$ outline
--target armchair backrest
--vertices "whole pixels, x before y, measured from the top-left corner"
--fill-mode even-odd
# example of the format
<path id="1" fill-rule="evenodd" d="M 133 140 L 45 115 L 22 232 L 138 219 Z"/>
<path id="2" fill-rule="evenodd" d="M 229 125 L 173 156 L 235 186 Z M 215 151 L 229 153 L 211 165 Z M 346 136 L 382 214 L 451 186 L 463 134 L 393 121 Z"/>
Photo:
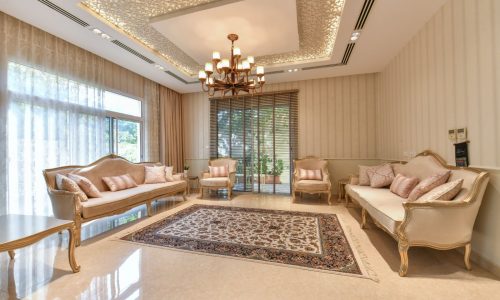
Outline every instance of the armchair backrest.
<path id="1" fill-rule="evenodd" d="M 307 156 L 309 157 L 301 158 L 303 159 L 294 160 L 294 174 L 297 175 L 297 171 L 299 168 L 302 169 L 313 170 L 317 169 L 321 169 L 324 175 L 328 175 L 329 174 L 328 167 L 328 161 L 326 160 L 311 156 Z"/>
<path id="2" fill-rule="evenodd" d="M 237 161 L 231 158 L 217 158 L 219 159 L 214 159 L 209 161 L 209 166 L 219 167 L 221 166 L 225 166 L 227 165 L 229 169 L 229 173 L 233 173 L 236 172 L 236 167 Z"/>

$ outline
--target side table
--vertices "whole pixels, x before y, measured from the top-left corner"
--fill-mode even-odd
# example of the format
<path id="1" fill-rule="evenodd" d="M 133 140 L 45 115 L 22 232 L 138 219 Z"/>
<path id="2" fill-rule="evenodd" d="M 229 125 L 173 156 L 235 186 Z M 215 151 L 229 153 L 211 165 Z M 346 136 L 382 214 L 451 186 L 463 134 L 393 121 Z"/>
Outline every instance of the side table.
<path id="1" fill-rule="evenodd" d="M 23 215 L 0 215 L 0 244 L 0 252 L 8 251 L 10 258 L 14 259 L 15 254 L 14 250 L 28 246 L 37 242 L 46 237 L 64 230 L 68 230 L 69 234 L 68 256 L 70 265 L 73 272 L 76 273 L 80 271 L 80 267 L 77 263 L 74 256 L 75 248 L 75 225 L 73 221 L 69 220 L 62 220 L 51 217 Z"/>

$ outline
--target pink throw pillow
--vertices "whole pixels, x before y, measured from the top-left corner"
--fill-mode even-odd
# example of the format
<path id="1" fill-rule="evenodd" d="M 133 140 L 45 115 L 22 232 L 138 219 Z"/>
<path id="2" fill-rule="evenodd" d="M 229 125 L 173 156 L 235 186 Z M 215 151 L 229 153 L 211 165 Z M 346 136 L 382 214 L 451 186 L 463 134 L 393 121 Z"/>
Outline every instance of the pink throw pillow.
<path id="1" fill-rule="evenodd" d="M 425 179 L 420 182 L 411 192 L 408 198 L 408 201 L 411 202 L 415 201 L 422 196 L 437 187 L 446 183 L 452 171 L 447 171 L 442 173 L 436 174 Z"/>
<path id="2" fill-rule="evenodd" d="M 372 170 L 378 167 L 379 166 L 364 166 L 360 165 L 359 168 L 359 185 L 364 186 L 369 186 L 370 184 L 370 179 L 368 173 L 369 170 Z"/>
<path id="3" fill-rule="evenodd" d="M 79 175 L 73 174 L 68 174 L 68 176 L 71 180 L 75 181 L 78 185 L 88 197 L 93 198 L 98 198 L 102 197 L 101 193 L 100 192 L 97 188 L 90 180 L 85 177 Z"/>
<path id="4" fill-rule="evenodd" d="M 451 200 L 462 190 L 463 178 L 458 180 L 452 181 L 439 186 L 435 188 L 418 199 L 420 201 L 444 200 Z"/>
<path id="5" fill-rule="evenodd" d="M 166 177 L 165 166 L 144 166 L 145 170 L 145 184 L 165 183 L 166 181 Z"/>
<path id="6" fill-rule="evenodd" d="M 228 166 L 209 166 L 210 176 L 211 177 L 228 177 Z"/>
<path id="7" fill-rule="evenodd" d="M 124 175 L 109 177 L 103 177 L 102 179 L 106 184 L 112 192 L 131 188 L 136 187 L 137 187 L 137 185 L 133 178 L 128 174 L 124 174 Z"/>
<path id="8" fill-rule="evenodd" d="M 408 198 L 410 194 L 415 187 L 418 183 L 418 178 L 414 177 L 406 177 L 400 174 L 397 174 L 390 187 L 390 191 L 395 194 L 398 195 L 403 198 Z"/>
<path id="9" fill-rule="evenodd" d="M 380 188 L 388 186 L 393 182 L 394 178 L 394 174 L 392 168 L 390 164 L 385 164 L 374 168 L 372 168 L 367 171 L 370 181 L 370 186 L 376 188 Z"/>
<path id="10" fill-rule="evenodd" d="M 299 168 L 298 170 L 299 180 L 322 180 L 322 173 L 320 169 L 311 170 L 303 169 Z"/>

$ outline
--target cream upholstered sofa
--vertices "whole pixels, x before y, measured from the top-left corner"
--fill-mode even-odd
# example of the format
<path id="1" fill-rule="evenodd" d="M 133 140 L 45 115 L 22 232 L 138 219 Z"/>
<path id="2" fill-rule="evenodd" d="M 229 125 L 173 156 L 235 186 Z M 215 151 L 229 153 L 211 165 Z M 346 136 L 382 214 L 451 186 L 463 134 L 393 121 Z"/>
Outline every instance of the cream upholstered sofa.
<path id="1" fill-rule="evenodd" d="M 406 199 L 399 197 L 386 188 L 375 188 L 350 184 L 346 185 L 346 196 L 360 205 L 362 209 L 362 216 L 361 227 L 365 228 L 368 215 L 377 226 L 384 230 L 397 240 L 401 259 L 399 275 L 406 276 L 408 269 L 408 248 L 415 246 L 422 246 L 442 250 L 465 247 L 464 261 L 467 269 L 470 269 L 471 239 L 474 223 L 489 179 L 487 173 L 471 168 L 461 168 L 448 166 L 445 161 L 436 154 L 430 151 L 424 151 L 405 164 L 397 163 L 392 164 L 394 172 L 407 176 L 416 177 L 421 180 L 443 171 L 451 170 L 449 181 L 463 179 L 462 188 L 457 196 L 452 200 L 442 200 L 406 202 Z"/>
<path id="2" fill-rule="evenodd" d="M 326 160 L 311 156 L 296 160 L 294 160 L 294 171 L 292 187 L 292 200 L 295 201 L 296 195 L 297 192 L 301 193 L 318 194 L 327 194 L 328 202 L 331 206 L 331 185 L 329 173 L 328 168 L 328 161 Z M 299 175 L 299 169 L 312 170 L 321 170 L 322 176 L 322 180 L 300 180 Z"/>
<path id="3" fill-rule="evenodd" d="M 124 158 L 111 154 L 87 166 L 66 166 L 44 170 L 43 173 L 46 181 L 48 193 L 52 203 L 53 212 L 56 218 L 74 220 L 77 229 L 76 236 L 76 244 L 79 245 L 81 240 L 81 227 L 82 223 L 103 217 L 122 213 L 136 206 L 146 204 L 148 216 L 152 216 L 152 208 L 151 204 L 153 200 L 177 194 L 182 194 L 185 201 L 187 186 L 186 181 L 176 174 L 174 177 L 176 181 L 163 183 L 149 184 L 144 184 L 145 178 L 145 166 L 162 165 L 158 163 L 132 163 Z M 97 188 L 101 192 L 102 198 L 91 198 L 83 203 L 78 194 L 62 190 L 58 190 L 56 186 L 56 174 L 66 175 L 70 173 L 76 174 L 88 178 Z M 101 178 L 108 176 L 117 176 L 129 173 L 138 186 L 133 188 L 111 192 Z"/>
<path id="4" fill-rule="evenodd" d="M 216 167 L 228 166 L 228 177 L 211 177 L 209 171 L 205 171 L 201 172 L 199 185 L 200 189 L 200 193 L 199 198 L 203 198 L 203 193 L 204 189 L 211 190 L 227 189 L 228 193 L 228 199 L 230 199 L 232 194 L 232 190 L 234 186 L 236 177 L 236 169 L 237 161 L 233 159 L 229 158 L 217 158 L 209 161 L 209 166 Z"/>

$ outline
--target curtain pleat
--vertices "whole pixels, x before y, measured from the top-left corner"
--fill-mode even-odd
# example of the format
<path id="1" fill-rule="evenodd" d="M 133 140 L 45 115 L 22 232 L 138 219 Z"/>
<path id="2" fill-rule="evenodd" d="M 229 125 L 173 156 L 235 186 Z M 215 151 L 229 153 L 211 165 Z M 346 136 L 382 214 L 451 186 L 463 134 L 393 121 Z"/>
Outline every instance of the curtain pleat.
<path id="1" fill-rule="evenodd" d="M 182 172 L 184 165 L 184 139 L 182 127 L 182 102 L 180 94 L 167 88 L 160 86 L 160 143 L 161 161 L 165 164 L 173 166 L 175 172 Z"/>

